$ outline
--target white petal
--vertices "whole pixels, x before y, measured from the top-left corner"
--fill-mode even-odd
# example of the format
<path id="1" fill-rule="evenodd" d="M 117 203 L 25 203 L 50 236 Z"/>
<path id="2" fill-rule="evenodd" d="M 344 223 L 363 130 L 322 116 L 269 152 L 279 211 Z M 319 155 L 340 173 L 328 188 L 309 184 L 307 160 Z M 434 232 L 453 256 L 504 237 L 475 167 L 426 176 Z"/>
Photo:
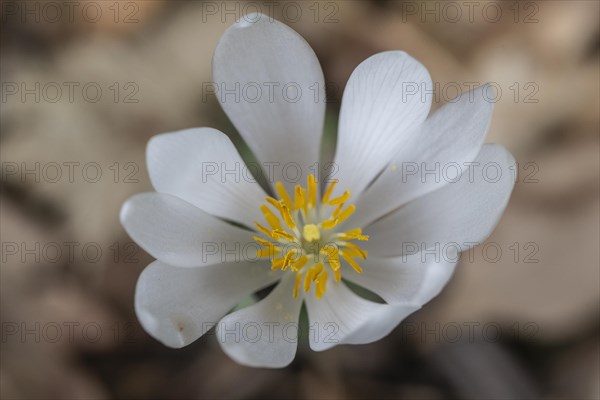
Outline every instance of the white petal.
<path id="1" fill-rule="evenodd" d="M 457 249 L 452 249 L 449 253 L 435 257 L 419 253 L 411 255 L 389 258 L 383 258 L 369 257 L 360 263 L 363 269 L 361 274 L 351 271 L 343 277 L 371 291 L 378 295 L 389 304 L 402 304 L 411 303 L 422 305 L 438 294 L 450 278 L 458 259 Z M 430 298 L 424 301 L 430 294 Z"/>
<path id="2" fill-rule="evenodd" d="M 501 145 L 484 145 L 471 170 L 464 173 L 458 182 L 448 184 L 437 190 L 415 200 L 375 222 L 364 230 L 371 238 L 364 244 L 364 248 L 369 250 L 371 255 L 381 257 L 390 257 L 405 254 L 412 254 L 429 248 L 440 253 L 451 247 L 458 248 L 463 251 L 483 242 L 492 232 L 500 218 L 509 200 L 516 176 L 515 160 Z"/>
<path id="3" fill-rule="evenodd" d="M 135 310 L 141 324 L 149 334 L 167 346 L 177 348 L 185 346 L 196 340 L 210 329 L 226 313 L 242 299 L 257 290 L 274 282 L 277 278 L 270 270 L 269 266 L 259 263 L 227 263 L 209 266 L 204 268 L 190 268 L 174 267 L 156 260 L 144 270 L 138 279 L 135 296 Z"/>
<path id="4" fill-rule="evenodd" d="M 188 267 L 212 264 L 229 261 L 253 260 L 251 257 L 258 248 L 252 238 L 252 232 L 241 229 L 225 222 L 174 196 L 160 193 L 143 193 L 132 196 L 124 203 L 120 215 L 121 222 L 128 234 L 137 244 L 154 257 L 166 263 L 177 266 Z"/>
<path id="5" fill-rule="evenodd" d="M 484 93 L 490 86 L 484 85 L 459 97 L 456 101 L 446 104 L 425 121 L 419 129 L 413 131 L 409 142 L 398 149 L 391 162 L 373 184 L 361 195 L 356 204 L 360 211 L 352 221 L 357 226 L 365 226 L 369 223 L 406 203 L 449 183 L 459 179 L 462 172 L 468 168 L 468 163 L 475 159 L 481 148 L 492 117 L 493 103 L 486 100 Z"/>
<path id="6" fill-rule="evenodd" d="M 413 134 L 411 131 L 420 125 L 426 118 L 431 104 L 431 78 L 424 66 L 407 54 L 399 51 L 378 53 L 362 62 L 353 72 L 347 84 L 343 97 L 339 125 L 338 142 L 335 159 L 336 173 L 331 177 L 340 179 L 340 190 L 350 189 L 354 196 L 358 195 L 375 177 L 401 148 L 409 143 Z"/>
<path id="7" fill-rule="evenodd" d="M 439 294 L 449 281 L 453 274 L 457 264 L 456 262 L 452 262 L 452 258 L 450 257 L 441 262 L 429 262 L 427 268 L 425 277 L 418 291 L 411 301 L 417 304 L 424 305 L 430 301 Z"/>
<path id="8" fill-rule="evenodd" d="M 151 181 L 156 191 L 171 194 L 181 198 L 208 213 L 250 226 L 256 221 L 263 218 L 259 208 L 267 196 L 254 179 L 250 170 L 245 165 L 230 139 L 220 131 L 210 128 L 195 128 L 172 133 L 157 135 L 150 140 L 147 149 L 147 161 Z"/>
<path id="9" fill-rule="evenodd" d="M 262 14 L 253 13 L 244 17 L 224 33 L 215 51 L 213 62 L 213 78 L 216 84 L 216 95 L 224 110 L 258 159 L 267 170 L 269 182 L 283 181 L 290 190 L 299 179 L 305 182 L 309 167 L 318 161 L 325 109 L 323 74 L 315 54 L 305 40 L 289 27 Z M 296 176 L 296 164 L 302 168 L 302 176 Z"/>
<path id="10" fill-rule="evenodd" d="M 343 282 L 337 283 L 330 279 L 327 285 L 327 290 L 321 299 L 316 299 L 313 288 L 305 297 L 309 320 L 309 335 L 310 347 L 316 351 L 323 351 L 340 344 L 365 344 L 379 340 L 388 334 L 407 316 L 418 309 L 419 305 L 407 304 L 392 305 L 375 303 L 364 299 L 353 293 Z"/>
<path id="11" fill-rule="evenodd" d="M 230 314 L 223 318 L 217 327 L 217 339 L 226 354 L 239 363 L 247 366 L 277 368 L 285 367 L 294 359 L 297 347 L 298 321 L 302 300 L 293 298 L 294 275 L 288 273 L 266 298 L 256 304 Z"/>

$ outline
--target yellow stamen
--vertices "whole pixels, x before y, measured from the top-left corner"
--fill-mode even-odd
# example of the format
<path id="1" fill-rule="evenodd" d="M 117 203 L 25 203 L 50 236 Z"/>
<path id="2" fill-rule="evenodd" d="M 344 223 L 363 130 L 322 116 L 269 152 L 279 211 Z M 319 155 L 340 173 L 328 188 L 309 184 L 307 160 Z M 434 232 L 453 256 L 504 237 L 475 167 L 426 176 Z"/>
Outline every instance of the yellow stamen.
<path id="1" fill-rule="evenodd" d="M 281 269 L 281 268 L 283 265 L 284 259 L 282 258 L 273 258 L 272 260 L 272 264 L 271 268 L 272 270 L 276 270 Z"/>
<path id="2" fill-rule="evenodd" d="M 326 290 L 326 286 L 328 274 L 326 271 L 322 271 L 318 276 L 316 279 L 316 297 L 320 299 L 322 297 Z"/>
<path id="3" fill-rule="evenodd" d="M 356 206 L 352 204 L 353 205 L 350 205 L 343 211 L 338 215 L 337 215 L 336 219 L 338 220 L 338 223 L 340 223 L 344 221 L 352 215 L 355 211 L 356 210 Z"/>
<path id="4" fill-rule="evenodd" d="M 253 236 L 253 240 L 257 241 L 260 244 L 264 246 L 271 247 L 277 246 L 275 244 L 269 241 L 259 237 L 255 236 Z"/>
<path id="5" fill-rule="evenodd" d="M 288 251 L 284 258 L 282 268 L 280 268 L 284 271 L 286 270 L 289 265 L 293 262 L 293 259 L 297 250 L 293 249 Z"/>
<path id="6" fill-rule="evenodd" d="M 285 223 L 288 228 L 292 230 L 296 230 L 296 225 L 291 215 L 290 210 L 285 204 L 282 204 L 282 207 L 280 211 Z"/>
<path id="7" fill-rule="evenodd" d="M 271 197 L 267 197 L 266 200 L 278 210 L 287 227 L 292 230 L 296 229 L 295 223 L 288 208 L 283 200 L 277 200 Z"/>
<path id="8" fill-rule="evenodd" d="M 279 219 L 267 206 L 263 205 L 262 207 L 261 205 L 261 210 L 264 215 L 267 222 L 271 227 L 273 229 L 281 229 L 281 223 Z"/>
<path id="9" fill-rule="evenodd" d="M 304 291 L 307 292 L 310 288 L 311 283 L 315 280 L 317 276 L 323 269 L 323 267 L 322 263 L 319 263 L 312 267 L 308 270 L 305 276 L 304 285 Z"/>
<path id="10" fill-rule="evenodd" d="M 336 218 L 337 219 L 330 220 L 332 219 L 323 221 L 322 225 L 323 229 L 324 229 L 328 230 L 333 228 L 338 224 L 339 220 Z"/>
<path id="11" fill-rule="evenodd" d="M 288 209 L 292 209 L 292 202 L 290 197 L 282 182 L 277 182 L 275 186 L 276 191 L 280 198 L 284 203 Z"/>
<path id="12" fill-rule="evenodd" d="M 362 268 L 357 264 L 355 260 L 352 259 L 352 258 L 342 251 L 340 254 L 352 267 L 356 272 L 360 274 L 361 273 L 363 272 Z"/>
<path id="13" fill-rule="evenodd" d="M 272 233 L 272 231 L 262 225 L 257 222 L 255 222 L 255 225 L 262 233 L 271 238 L 274 240 L 278 240 L 277 239 Z"/>
<path id="14" fill-rule="evenodd" d="M 300 272 L 297 272 L 295 279 L 295 283 L 293 291 L 293 298 L 297 298 L 302 276 Z"/>
<path id="15" fill-rule="evenodd" d="M 272 205 L 278 210 L 280 211 L 281 209 L 281 205 L 282 205 L 280 201 L 273 198 L 269 196 L 266 197 L 267 202 L 268 202 Z"/>
<path id="16" fill-rule="evenodd" d="M 343 239 L 352 239 L 361 240 L 365 241 L 369 239 L 369 235 L 362 235 L 362 230 L 359 228 L 358 228 L 339 234 L 339 237 Z"/>
<path id="17" fill-rule="evenodd" d="M 340 282 L 341 280 L 341 273 L 340 269 L 336 269 L 338 270 L 334 270 L 334 278 L 336 282 Z"/>
<path id="18" fill-rule="evenodd" d="M 301 269 L 307 262 L 309 257 L 306 255 L 302 255 L 304 256 L 299 257 L 290 267 L 292 271 L 297 271 Z"/>
<path id="19" fill-rule="evenodd" d="M 340 258 L 331 258 L 327 260 L 329 261 L 328 262 L 333 271 L 339 271 L 341 267 L 341 263 L 339 259 Z"/>
<path id="20" fill-rule="evenodd" d="M 338 216 L 342 209 L 344 205 L 344 203 L 342 203 L 338 205 L 331 215 L 331 218 L 335 218 L 334 219 Z"/>
<path id="21" fill-rule="evenodd" d="M 257 250 L 256 255 L 258 258 L 267 257 L 272 258 L 274 254 L 276 254 L 280 252 L 279 248 L 275 247 L 266 247 L 268 248 L 264 248 Z"/>
<path id="22" fill-rule="evenodd" d="M 321 253 L 326 255 L 328 257 L 327 261 L 330 265 L 333 270 L 339 270 L 341 266 L 341 264 L 339 260 L 338 248 L 335 246 L 326 246 L 328 247 L 321 249 Z"/>
<path id="23" fill-rule="evenodd" d="M 314 270 L 312 278 L 313 281 L 317 279 L 317 275 L 319 275 L 323 270 L 323 264 L 321 263 L 317 263 L 313 268 Z"/>
<path id="24" fill-rule="evenodd" d="M 328 201 L 332 193 L 334 188 L 338 182 L 338 181 L 339 180 L 335 179 L 331 181 L 326 190 L 321 202 L 325 205 Z"/>
<path id="25" fill-rule="evenodd" d="M 304 209 L 306 208 L 305 189 L 298 185 L 295 187 L 294 208 L 297 210 Z"/>
<path id="26" fill-rule="evenodd" d="M 282 238 L 286 239 L 290 241 L 294 241 L 295 237 L 289 233 L 281 229 L 276 229 L 272 231 L 272 235 L 277 238 Z"/>
<path id="27" fill-rule="evenodd" d="M 335 205 L 339 204 L 344 203 L 349 199 L 351 194 L 349 190 L 346 190 L 343 194 L 333 199 L 328 202 L 329 205 Z"/>
<path id="28" fill-rule="evenodd" d="M 347 247 L 346 252 L 356 254 L 356 256 L 366 259 L 368 255 L 368 252 L 362 249 L 358 246 L 350 242 L 343 242 L 342 245 L 346 247 Z"/>
<path id="29" fill-rule="evenodd" d="M 308 291 L 310 288 L 310 284 L 312 281 L 312 277 L 311 279 L 313 269 L 309 269 L 306 273 L 305 276 L 303 288 L 305 292 L 309 292 Z"/>
<path id="30" fill-rule="evenodd" d="M 308 185 L 307 183 L 308 191 L 308 205 L 312 208 L 316 207 L 317 189 L 317 184 L 314 176 L 312 174 L 308 176 Z"/>

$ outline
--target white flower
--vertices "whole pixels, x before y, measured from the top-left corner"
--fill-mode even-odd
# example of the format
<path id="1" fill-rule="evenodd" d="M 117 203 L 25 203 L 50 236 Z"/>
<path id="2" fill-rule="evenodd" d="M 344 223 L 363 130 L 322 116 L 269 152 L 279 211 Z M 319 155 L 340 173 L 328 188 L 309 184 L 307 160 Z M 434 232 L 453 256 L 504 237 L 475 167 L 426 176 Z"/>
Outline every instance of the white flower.
<path id="1" fill-rule="evenodd" d="M 213 62 L 213 73 L 221 105 L 273 181 L 277 199 L 267 195 L 244 168 L 240 156 L 226 135 L 212 128 L 197 128 L 156 136 L 148 143 L 147 154 L 149 175 L 156 192 L 135 195 L 122 206 L 121 223 L 134 240 L 157 260 L 143 270 L 136 288 L 135 309 L 144 330 L 169 347 L 183 347 L 196 340 L 216 324 L 216 335 L 224 351 L 239 363 L 252 366 L 281 367 L 290 363 L 296 354 L 297 323 L 302 304 L 306 303 L 310 330 L 310 348 L 319 352 L 340 344 L 364 344 L 383 338 L 402 320 L 438 294 L 450 277 L 460 252 L 482 241 L 490 234 L 508 202 L 514 182 L 513 157 L 499 145 L 482 145 L 492 114 L 492 104 L 484 98 L 486 86 L 475 89 L 429 116 L 432 82 L 425 67 L 402 51 L 378 53 L 360 64 L 349 79 L 342 101 L 337 148 L 332 171 L 335 178 L 326 184 L 309 175 L 318 161 L 325 107 L 322 96 L 323 75 L 314 52 L 304 40 L 290 28 L 261 14 L 252 14 L 227 30 L 217 46 Z M 245 297 L 274 283 L 278 283 L 265 299 L 226 315 Z M 386 303 L 371 302 L 348 289 L 347 280 L 378 294 Z"/>

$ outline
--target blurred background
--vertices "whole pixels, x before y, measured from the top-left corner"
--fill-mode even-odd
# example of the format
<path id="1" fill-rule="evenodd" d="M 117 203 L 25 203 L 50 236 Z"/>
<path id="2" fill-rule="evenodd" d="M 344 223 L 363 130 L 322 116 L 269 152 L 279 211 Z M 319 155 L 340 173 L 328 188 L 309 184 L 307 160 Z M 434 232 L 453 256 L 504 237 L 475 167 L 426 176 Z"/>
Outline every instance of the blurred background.
<path id="1" fill-rule="evenodd" d="M 596 1 L 473 1 L 469 2 L 415 1 L 231 1 L 77 1 L 1 1 L 1 245 L 1 358 L 0 385 L 2 398 L 337 398 L 498 399 L 543 398 L 596 399 L 600 397 L 599 288 L 599 109 L 600 3 Z M 382 50 L 405 50 L 427 66 L 436 85 L 435 108 L 476 84 L 491 82 L 499 95 L 487 141 L 505 145 L 519 162 L 519 178 L 507 211 L 489 241 L 463 258 L 452 281 L 438 298 L 410 317 L 381 342 L 362 346 L 340 346 L 323 353 L 314 353 L 302 342 L 295 360 L 287 369 L 271 370 L 245 368 L 228 359 L 210 333 L 185 349 L 167 349 L 142 331 L 132 310 L 135 280 L 151 258 L 131 242 L 117 221 L 122 202 L 133 193 L 151 190 L 144 159 L 145 146 L 151 135 L 196 126 L 213 126 L 229 134 L 245 157 L 251 157 L 205 84 L 211 82 L 211 56 L 224 29 L 253 10 L 269 14 L 298 31 L 314 48 L 329 83 L 325 149 L 332 150 L 342 91 L 351 72 L 362 60 Z"/>

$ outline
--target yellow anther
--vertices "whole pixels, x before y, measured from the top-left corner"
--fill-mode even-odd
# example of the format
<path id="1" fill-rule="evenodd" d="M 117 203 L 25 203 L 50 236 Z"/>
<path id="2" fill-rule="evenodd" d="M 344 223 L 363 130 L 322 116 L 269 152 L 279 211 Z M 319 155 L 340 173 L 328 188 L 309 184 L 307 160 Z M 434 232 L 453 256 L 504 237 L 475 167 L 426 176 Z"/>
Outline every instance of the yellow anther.
<path id="1" fill-rule="evenodd" d="M 339 214 L 336 218 L 338 221 L 338 223 L 340 223 L 344 221 L 348 218 L 355 212 L 356 208 L 356 206 L 352 204 L 353 205 L 350 205 Z"/>
<path id="2" fill-rule="evenodd" d="M 319 263 L 309 269 L 306 273 L 304 283 L 304 291 L 307 292 L 310 288 L 311 283 L 316 279 L 318 274 L 323 270 L 323 264 Z"/>
<path id="3" fill-rule="evenodd" d="M 316 279 L 316 286 L 315 290 L 316 294 L 316 297 L 320 299 L 322 297 L 326 290 L 326 286 L 328 274 L 326 271 L 321 271 L 323 272 L 320 272 Z"/>
<path id="4" fill-rule="evenodd" d="M 286 239 L 290 241 L 294 241 L 295 239 L 295 237 L 291 234 L 287 232 L 282 229 L 275 229 L 272 231 L 272 235 L 277 238 L 282 238 Z"/>
<path id="5" fill-rule="evenodd" d="M 309 288 L 310 290 L 310 285 L 312 281 L 312 275 L 313 271 L 314 270 L 310 269 L 306 272 L 305 276 L 303 288 L 305 292 L 308 292 Z"/>
<path id="6" fill-rule="evenodd" d="M 278 210 L 280 211 L 281 209 L 282 204 L 280 201 L 269 196 L 266 197 L 267 202 L 268 202 L 272 205 Z"/>
<path id="7" fill-rule="evenodd" d="M 341 267 L 341 262 L 336 258 L 332 258 L 328 259 L 328 262 L 333 271 L 339 271 Z"/>
<path id="8" fill-rule="evenodd" d="M 294 204 L 294 208 L 297 210 L 304 209 L 306 208 L 305 189 L 298 185 L 295 188 Z"/>
<path id="9" fill-rule="evenodd" d="M 271 247 L 276 246 L 275 244 L 269 241 L 259 237 L 255 236 L 253 236 L 253 239 L 263 246 Z"/>
<path id="10" fill-rule="evenodd" d="M 272 258 L 273 256 L 274 255 L 280 252 L 279 248 L 275 247 L 266 247 L 268 248 L 264 248 L 257 250 L 256 255 L 258 258 L 267 257 Z"/>
<path id="11" fill-rule="evenodd" d="M 312 279 L 313 281 L 317 279 L 317 275 L 319 275 L 323 270 L 323 264 L 321 263 L 317 263 L 313 268 L 314 272 L 313 273 Z"/>
<path id="12" fill-rule="evenodd" d="M 272 231 L 262 225 L 257 222 L 255 222 L 255 225 L 262 233 L 271 238 L 274 240 L 278 240 L 277 239 L 273 234 Z"/>
<path id="13" fill-rule="evenodd" d="M 362 235 L 362 230 L 359 228 L 358 228 L 339 234 L 340 239 L 349 239 L 364 240 L 368 240 L 370 236 L 366 235 Z"/>
<path id="14" fill-rule="evenodd" d="M 342 245 L 348 248 L 344 251 L 348 253 L 353 253 L 355 257 L 356 256 L 366 259 L 368 255 L 368 252 L 362 249 L 358 246 L 350 242 L 343 242 Z"/>
<path id="15" fill-rule="evenodd" d="M 338 205 L 331 215 L 331 218 L 336 218 L 338 216 L 342 209 L 344 205 L 344 203 L 342 203 Z"/>
<path id="16" fill-rule="evenodd" d="M 318 226 L 313 224 L 308 224 L 304 226 L 303 231 L 303 238 L 310 242 L 312 241 L 319 240 L 321 236 L 320 231 Z"/>
<path id="17" fill-rule="evenodd" d="M 308 189 L 308 205 L 312 208 L 316 207 L 317 191 L 317 184 L 315 178 L 311 173 L 308 177 L 308 181 L 307 185 Z"/>
<path id="18" fill-rule="evenodd" d="M 346 190 L 343 194 L 333 199 L 328 202 L 329 205 L 335 205 L 339 204 L 344 203 L 349 199 L 351 194 L 349 190 Z"/>
<path id="19" fill-rule="evenodd" d="M 272 261 L 271 269 L 273 270 L 277 270 L 282 268 L 281 267 L 283 266 L 284 259 L 280 257 L 278 258 L 273 258 Z"/>
<path id="20" fill-rule="evenodd" d="M 361 273 L 363 272 L 362 268 L 357 264 L 355 260 L 352 259 L 352 258 L 342 251 L 340 254 L 344 259 L 344 260 L 348 262 L 356 272 L 360 274 Z"/>
<path id="21" fill-rule="evenodd" d="M 276 191 L 281 200 L 282 200 L 288 209 L 292 209 L 292 202 L 290 197 L 282 182 L 277 182 L 275 186 Z"/>
<path id="22" fill-rule="evenodd" d="M 330 229 L 331 229 L 337 225 L 339 221 L 336 217 L 335 219 L 332 219 L 323 221 L 322 225 L 323 229 L 329 230 Z"/>
<path id="23" fill-rule="evenodd" d="M 290 210 L 285 204 L 282 204 L 282 207 L 280 211 L 286 225 L 289 229 L 294 230 L 296 229 L 296 225 L 291 215 Z"/>
<path id="24" fill-rule="evenodd" d="M 322 247 L 319 252 L 324 255 L 330 257 L 337 257 L 338 249 L 336 245 L 327 244 Z"/>
<path id="25" fill-rule="evenodd" d="M 296 251 L 297 250 L 293 249 L 288 251 L 284 258 L 282 267 L 281 268 L 284 272 L 287 268 L 293 261 Z"/>
<path id="26" fill-rule="evenodd" d="M 321 253 L 327 256 L 327 261 L 330 265 L 333 270 L 339 270 L 341 266 L 341 264 L 339 260 L 338 248 L 335 246 L 325 246 L 321 251 Z"/>
<path id="27" fill-rule="evenodd" d="M 338 181 L 339 180 L 335 179 L 331 181 L 326 190 L 324 194 L 321 202 L 325 205 L 328 201 L 332 193 L 334 188 L 338 182 Z"/>
<path id="28" fill-rule="evenodd" d="M 277 229 L 281 229 L 281 223 L 279 219 L 266 205 L 262 205 L 261 210 L 264 215 L 267 222 L 274 230 Z"/>
<path id="29" fill-rule="evenodd" d="M 302 276 L 300 272 L 297 272 L 296 275 L 295 279 L 295 283 L 293 291 L 293 298 L 297 298 Z"/>
<path id="30" fill-rule="evenodd" d="M 341 273 L 340 269 L 336 269 L 338 270 L 334 270 L 334 278 L 336 282 L 340 282 L 341 280 Z"/>
<path id="31" fill-rule="evenodd" d="M 277 209 L 280 213 L 282 218 L 289 229 L 294 230 L 296 227 L 295 223 L 292 217 L 289 209 L 283 200 L 277 200 L 271 197 L 267 197 L 266 200 Z"/>
<path id="32" fill-rule="evenodd" d="M 292 271 L 297 271 L 301 269 L 307 262 L 309 257 L 306 255 L 302 255 L 304 256 L 299 257 L 290 267 Z"/>

